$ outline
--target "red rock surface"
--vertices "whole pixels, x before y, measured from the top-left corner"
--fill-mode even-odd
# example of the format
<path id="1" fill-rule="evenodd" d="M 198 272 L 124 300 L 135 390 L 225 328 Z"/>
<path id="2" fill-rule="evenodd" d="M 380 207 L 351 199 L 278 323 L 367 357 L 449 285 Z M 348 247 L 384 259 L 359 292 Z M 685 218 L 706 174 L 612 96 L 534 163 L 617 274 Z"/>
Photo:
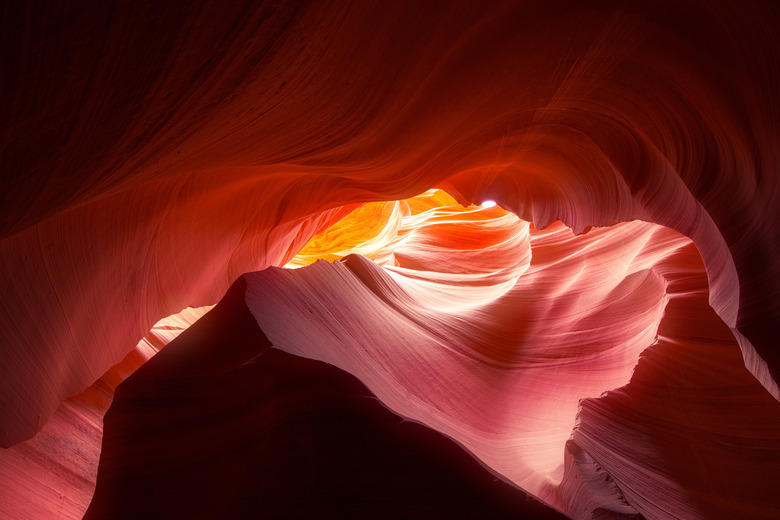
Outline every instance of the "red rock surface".
<path id="1" fill-rule="evenodd" d="M 651 518 L 772 517 L 780 507 L 771 490 L 778 459 L 780 278 L 779 150 L 780 8 L 773 1 L 709 2 L 687 0 L 642 2 L 461 2 L 230 3 L 9 3 L 0 16 L 0 273 L 2 356 L 0 367 L 0 440 L 19 484 L 0 491 L 0 502 L 17 516 L 78 516 L 95 472 L 62 442 L 78 437 L 94 458 L 100 412 L 111 391 L 71 400 L 125 357 L 157 321 L 188 306 L 215 304 L 239 275 L 277 295 L 259 300 L 251 289 L 247 301 L 267 337 L 281 349 L 334 363 L 358 376 L 386 405 L 455 438 L 494 471 L 574 515 L 641 513 Z M 263 268 L 286 265 L 309 239 L 365 202 L 402 199 L 441 186 L 463 204 L 492 199 L 522 219 L 483 230 L 411 233 L 384 256 L 386 270 L 357 257 L 289 272 Z M 62 483 L 64 506 L 53 491 L 33 507 L 35 490 L 51 478 Z M 326 322 L 346 337 L 319 342 L 305 340 Z M 294 322 L 272 316 L 285 307 L 296 317 L 308 304 L 315 317 Z M 494 371 L 519 365 L 528 373 L 499 383 Z M 64 481 L 46 461 L 80 469 Z M 183 356 L 179 371 L 199 366 L 196 353 Z M 441 372 L 426 371 L 410 361 L 413 352 Z"/>
<path id="2" fill-rule="evenodd" d="M 612 510 L 624 510 L 623 493 L 635 511 L 651 518 L 696 518 L 699 513 L 726 518 L 770 518 L 778 504 L 766 483 L 772 481 L 780 446 L 780 405 L 745 369 L 736 340 L 707 303 L 707 279 L 698 254 L 690 241 L 669 229 L 637 221 L 593 230 L 579 237 L 559 222 L 540 232 L 519 219 L 503 226 L 500 241 L 490 243 L 492 219 L 473 215 L 502 213 L 495 208 L 460 215 L 481 247 L 454 239 L 452 229 L 433 218 L 419 225 L 394 252 L 399 266 L 382 269 L 361 256 L 349 256 L 339 263 L 320 262 L 295 271 L 272 268 L 247 275 L 247 304 L 273 346 L 297 355 L 325 361 L 357 376 L 391 410 L 454 438 L 494 472 L 575 517 L 588 518 L 594 493 Z M 566 443 L 577 425 L 568 451 L 580 449 L 599 463 L 609 477 L 630 488 L 617 495 L 598 488 L 584 492 L 571 481 L 582 467 L 565 469 Z M 610 405 L 614 398 L 598 396 L 619 386 L 634 399 L 630 405 Z M 654 373 L 646 375 L 646 360 L 631 377 L 640 354 L 647 360 L 662 356 Z M 641 436 L 624 432 L 608 420 L 646 431 L 640 447 L 630 442 Z M 598 414 L 581 415 L 580 402 L 595 398 Z M 478 289 L 490 298 L 473 299 L 475 266 L 480 267 Z M 677 466 L 661 472 L 656 465 L 667 458 Z M 695 469 L 687 469 L 689 450 L 698 455 Z M 674 376 L 680 372 L 691 378 L 682 389 Z M 510 286 L 495 292 L 488 284 L 502 287 L 507 276 L 513 276 Z M 715 368 L 731 357 L 730 373 Z M 732 493 L 736 499 L 721 505 L 719 497 Z M 723 431 L 723 419 L 740 426 Z M 450 265 L 459 265 L 459 274 L 446 274 Z M 723 447 L 725 440 L 750 451 Z M 427 270 L 433 266 L 445 266 L 445 272 Z M 694 497 L 700 504 L 681 507 Z M 590 444 L 579 440 L 588 431 Z M 713 393 L 724 397 L 714 403 Z M 697 476 L 724 475 L 716 479 Z"/>
<path id="3" fill-rule="evenodd" d="M 91 386 L 76 396 L 65 400 L 57 409 L 54 415 L 34 438 L 0 451 L 0 485 L 4 499 L 0 504 L 0 518 L 81 518 L 92 499 L 101 449 L 104 415 L 111 404 L 115 388 L 164 346 L 203 315 L 210 307 L 196 309 L 186 309 L 157 323 L 129 354 Z"/>

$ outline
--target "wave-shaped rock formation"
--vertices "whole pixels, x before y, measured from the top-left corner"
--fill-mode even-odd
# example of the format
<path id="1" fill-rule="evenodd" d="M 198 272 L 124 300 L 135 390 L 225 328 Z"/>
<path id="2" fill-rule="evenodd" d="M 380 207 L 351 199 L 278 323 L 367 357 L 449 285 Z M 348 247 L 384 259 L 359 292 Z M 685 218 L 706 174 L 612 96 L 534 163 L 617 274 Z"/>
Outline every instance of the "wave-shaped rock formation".
<path id="1" fill-rule="evenodd" d="M 780 508 L 776 487 L 780 449 L 780 355 L 775 334 L 780 318 L 780 36 L 780 6 L 774 1 L 512 2 L 167 2 L 8 3 L 0 17 L 0 170 L 0 332 L 0 516 L 9 518 L 268 517 L 360 517 L 407 516 L 554 518 L 775 518 Z M 499 207 L 473 206 L 491 198 Z"/>

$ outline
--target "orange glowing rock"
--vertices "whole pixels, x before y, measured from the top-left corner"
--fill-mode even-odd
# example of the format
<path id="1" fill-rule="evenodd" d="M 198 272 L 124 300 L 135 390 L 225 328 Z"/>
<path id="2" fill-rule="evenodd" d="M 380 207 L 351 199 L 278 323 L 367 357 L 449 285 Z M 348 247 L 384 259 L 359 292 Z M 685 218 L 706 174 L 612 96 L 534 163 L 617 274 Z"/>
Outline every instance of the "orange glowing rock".
<path id="1" fill-rule="evenodd" d="M 338 260 L 350 254 L 361 254 L 375 261 L 379 251 L 397 236 L 403 217 L 409 215 L 409 204 L 403 201 L 377 202 L 365 204 L 351 213 L 329 228 L 314 236 L 285 267 L 292 268 L 308 265 L 319 259 L 330 261 Z"/>

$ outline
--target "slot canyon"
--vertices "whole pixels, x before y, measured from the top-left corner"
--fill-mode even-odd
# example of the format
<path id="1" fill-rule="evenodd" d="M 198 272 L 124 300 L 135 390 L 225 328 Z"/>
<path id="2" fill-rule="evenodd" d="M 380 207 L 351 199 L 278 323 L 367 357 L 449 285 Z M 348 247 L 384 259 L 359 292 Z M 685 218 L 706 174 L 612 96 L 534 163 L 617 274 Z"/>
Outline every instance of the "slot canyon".
<path id="1" fill-rule="evenodd" d="M 780 517 L 780 141 L 780 5 L 777 1 L 387 1 L 8 2 L 0 6 L 0 333 L 0 519 L 287 518 L 771 519 Z"/>

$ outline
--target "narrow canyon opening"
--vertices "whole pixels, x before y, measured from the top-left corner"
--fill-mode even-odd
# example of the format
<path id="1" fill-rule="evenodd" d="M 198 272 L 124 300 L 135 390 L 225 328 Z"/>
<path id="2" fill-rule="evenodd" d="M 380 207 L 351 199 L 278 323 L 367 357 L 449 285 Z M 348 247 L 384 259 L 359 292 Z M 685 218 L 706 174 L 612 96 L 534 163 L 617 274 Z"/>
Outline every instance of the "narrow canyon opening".
<path id="1" fill-rule="evenodd" d="M 582 399 L 599 403 L 599 397 L 628 384 L 642 355 L 659 341 L 659 329 L 671 298 L 678 305 L 708 308 L 708 318 L 692 326 L 728 330 L 709 307 L 707 279 L 699 254 L 689 239 L 663 226 L 635 221 L 604 228 L 591 228 L 579 236 L 558 220 L 541 230 L 493 203 L 464 207 L 443 190 L 435 189 L 405 200 L 364 203 L 315 235 L 283 267 L 247 274 L 247 306 L 272 346 L 287 353 L 328 363 L 356 376 L 392 413 L 446 435 L 469 453 L 492 474 L 570 515 L 603 508 L 629 515 L 640 513 L 629 503 L 632 481 L 624 483 L 629 492 L 619 489 L 610 472 L 622 473 L 594 445 L 585 450 L 592 429 L 607 428 L 605 435 L 618 435 L 603 425 L 609 415 L 589 412 L 589 424 L 582 425 Z M 160 321 L 131 355 L 102 379 L 115 382 L 209 311 L 210 307 L 190 308 Z M 667 331 L 666 363 L 676 364 L 685 348 L 677 337 L 690 323 Z M 581 486 L 588 485 L 591 503 L 582 500 Z M 732 357 L 740 352 L 734 341 L 726 349 Z M 684 322 L 687 308 L 671 319 Z"/>

